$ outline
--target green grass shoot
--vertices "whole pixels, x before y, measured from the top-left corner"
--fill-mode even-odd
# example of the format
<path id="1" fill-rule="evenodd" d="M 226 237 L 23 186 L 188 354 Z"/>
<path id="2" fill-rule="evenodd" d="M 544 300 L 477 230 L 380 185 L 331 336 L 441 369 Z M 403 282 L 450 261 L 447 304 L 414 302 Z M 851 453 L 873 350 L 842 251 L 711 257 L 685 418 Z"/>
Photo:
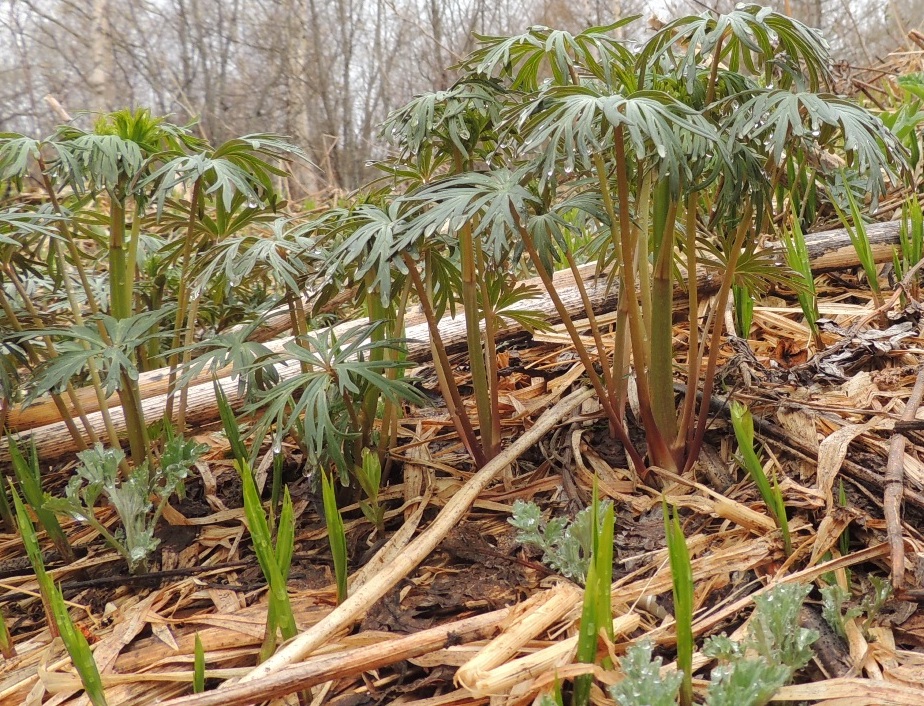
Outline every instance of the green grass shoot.
<path id="1" fill-rule="evenodd" d="M 205 656 L 203 646 L 198 631 L 195 636 L 194 651 L 193 693 L 201 693 L 205 691 Z"/>
<path id="2" fill-rule="evenodd" d="M 740 459 L 742 465 L 754 481 L 757 486 L 762 498 L 781 531 L 787 557 L 792 551 L 792 545 L 785 505 L 778 483 L 771 484 L 754 449 L 754 435 L 753 418 L 748 408 L 743 404 L 737 401 L 733 401 L 731 407 L 731 420 L 739 447 Z"/>
<path id="3" fill-rule="evenodd" d="M 868 281 L 876 306 L 881 307 L 883 302 L 876 265 L 863 216 L 849 185 L 845 178 L 844 182 L 844 190 L 848 202 L 850 214 L 849 219 L 835 198 L 832 203 L 844 227 L 847 231 Z"/>
<path id="4" fill-rule="evenodd" d="M 16 477 L 25 500 L 29 504 L 40 524 L 44 528 L 52 542 L 64 561 L 69 562 L 74 560 L 74 553 L 54 513 L 44 507 L 44 496 L 40 479 L 40 472 L 37 454 L 33 437 L 30 457 L 27 461 L 12 436 L 8 435 L 8 445 L 11 462 Z"/>
<path id="5" fill-rule="evenodd" d="M 323 503 L 328 533 L 328 537 L 333 559 L 337 590 L 337 598 L 338 604 L 343 602 L 347 596 L 347 558 L 346 537 L 343 522 L 337 504 L 333 479 L 327 473 L 322 473 L 322 487 Z"/>
<path id="6" fill-rule="evenodd" d="M 245 461 L 239 471 L 243 487 L 244 507 L 248 525 L 253 540 L 254 550 L 269 587 L 268 613 L 266 634 L 261 651 L 261 659 L 267 658 L 275 649 L 276 632 L 277 628 L 281 631 L 284 639 L 295 637 L 297 630 L 287 590 L 287 580 L 291 562 L 294 540 L 294 519 L 291 500 L 287 490 L 284 495 L 275 548 L 273 546 L 270 528 L 249 465 Z"/>
<path id="7" fill-rule="evenodd" d="M 611 596 L 613 557 L 614 512 L 611 502 L 603 506 L 599 499 L 595 478 L 591 508 L 591 526 L 593 533 L 593 550 L 585 588 L 576 655 L 576 662 L 592 664 L 596 661 L 600 631 L 604 630 L 609 639 L 613 639 Z M 573 706 L 584 706 L 590 702 L 590 694 L 593 678 L 589 674 L 576 677 L 574 681 Z M 608 659 L 606 667 L 613 668 Z"/>
<path id="8" fill-rule="evenodd" d="M 682 675 L 680 691 L 680 706 L 691 706 L 693 702 L 692 681 L 692 669 L 694 648 L 692 627 L 694 590 L 691 563 L 685 537 L 676 510 L 672 514 L 665 498 L 662 502 L 667 546 L 673 585 L 674 613 L 677 642 L 677 666 Z"/>
<path id="9" fill-rule="evenodd" d="M 0 654 L 6 659 L 10 659 L 16 655 L 15 647 L 7 625 L 5 616 L 0 609 Z"/>
<path id="10" fill-rule="evenodd" d="M 85 691 L 93 706 L 106 706 L 106 700 L 99 672 L 88 643 L 82 632 L 76 629 L 70 617 L 62 593 L 45 570 L 40 547 L 34 526 L 29 518 L 25 506 L 17 493 L 14 489 L 12 493 L 21 536 L 29 559 L 35 573 L 52 636 L 60 636 L 84 687 Z"/>
<path id="11" fill-rule="evenodd" d="M 360 507 L 364 515 L 374 526 L 378 532 L 382 532 L 384 528 L 384 508 L 379 501 L 379 494 L 381 483 L 381 465 L 378 454 L 367 448 L 362 450 L 362 466 L 356 469 L 357 479 L 366 496 L 366 500 L 360 502 Z"/>
<path id="12" fill-rule="evenodd" d="M 785 224 L 780 230 L 780 239 L 782 243 L 787 263 L 796 274 L 800 281 L 796 292 L 799 303 L 807 322 L 817 350 L 822 350 L 824 346 L 817 323 L 819 316 L 817 304 L 817 294 L 810 261 L 806 247 L 804 234 L 797 214 L 793 212 L 791 227 L 787 228 Z"/>
<path id="13" fill-rule="evenodd" d="M 737 335 L 743 339 L 748 339 L 753 320 L 754 299 L 748 287 L 740 285 L 734 285 L 732 289 L 735 314 L 735 323 Z"/>

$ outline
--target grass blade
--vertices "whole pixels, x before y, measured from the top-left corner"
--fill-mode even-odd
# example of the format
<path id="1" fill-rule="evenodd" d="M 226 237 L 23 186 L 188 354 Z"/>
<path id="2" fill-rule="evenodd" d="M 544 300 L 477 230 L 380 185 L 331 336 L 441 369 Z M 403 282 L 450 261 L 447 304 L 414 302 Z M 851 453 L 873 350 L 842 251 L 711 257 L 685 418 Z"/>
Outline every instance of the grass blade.
<path id="1" fill-rule="evenodd" d="M 797 274 L 801 285 L 797 290 L 797 297 L 816 345 L 816 349 L 821 351 L 824 347 L 817 322 L 820 317 L 817 305 L 817 295 L 804 235 L 798 217 L 794 211 L 791 223 L 791 229 L 787 229 L 785 224 L 780 231 L 780 239 L 783 245 L 787 264 Z"/>
<path id="2" fill-rule="evenodd" d="M 757 486 L 762 498 L 781 531 L 787 556 L 792 552 L 790 533 L 784 500 L 777 481 L 772 486 L 766 475 L 754 449 L 753 418 L 748 408 L 739 402 L 733 400 L 730 414 L 733 428 L 738 442 L 741 462 Z"/>
<path id="3" fill-rule="evenodd" d="M 67 609 L 61 590 L 58 586 L 52 586 L 52 591 L 50 599 L 55 619 L 62 639 L 80 678 L 87 695 L 94 706 L 106 706 L 107 702 L 98 668 L 87 640 L 83 633 L 74 626 Z"/>
<path id="4" fill-rule="evenodd" d="M 692 668 L 694 647 L 692 627 L 693 607 L 693 581 L 691 564 L 685 537 L 676 510 L 671 517 L 670 509 L 665 498 L 663 505 L 665 529 L 673 586 L 674 609 L 677 638 L 677 666 L 682 675 L 680 694 L 680 706 L 692 706 Z"/>
<path id="5" fill-rule="evenodd" d="M 735 322 L 738 336 L 743 339 L 749 338 L 750 331 L 753 321 L 754 299 L 748 287 L 740 285 L 733 285 L 732 289 L 735 314 Z"/>
<path id="6" fill-rule="evenodd" d="M 33 437 L 30 459 L 31 463 L 27 461 L 12 436 L 7 435 L 11 463 L 18 482 L 26 502 L 30 505 L 38 520 L 46 532 L 64 561 L 69 562 L 74 560 L 74 553 L 54 513 L 44 508 L 44 496 L 40 480 L 40 471 Z"/>
<path id="7" fill-rule="evenodd" d="M 595 478 L 591 508 L 591 526 L 593 534 L 593 549 L 585 589 L 576 655 L 577 662 L 591 664 L 596 661 L 600 629 L 604 630 L 609 638 L 613 638 L 611 595 L 613 551 L 614 513 L 612 504 L 601 505 Z M 573 705 L 580 706 L 589 703 L 593 676 L 588 674 L 575 677 Z M 608 659 L 604 667 L 613 668 Z"/>
<path id="8" fill-rule="evenodd" d="M 234 412 L 218 380 L 216 378 L 213 382 L 217 405 L 225 434 L 229 441 L 233 457 L 241 464 L 248 459 L 246 447 L 243 442 Z"/>
<path id="9" fill-rule="evenodd" d="M 343 602 L 347 596 L 347 559 L 346 538 L 343 522 L 337 505 L 333 481 L 326 473 L 322 473 L 322 485 L 323 503 L 330 547 L 332 552 L 337 588 L 337 598 L 338 604 Z"/>
<path id="10" fill-rule="evenodd" d="M 0 654 L 6 659 L 12 659 L 16 654 L 16 650 L 7 626 L 5 617 L 2 611 L 0 611 Z"/>
<path id="11" fill-rule="evenodd" d="M 277 554 L 272 545 L 270 530 L 249 465 L 245 461 L 241 466 L 240 471 L 243 487 L 244 504 L 247 521 L 253 540 L 254 550 L 269 586 L 269 611 L 265 644 L 275 643 L 275 627 L 279 626 L 284 636 L 294 636 L 297 631 L 288 595 L 286 581 L 277 559 Z M 284 522 L 280 517 L 280 534 Z"/>
<path id="12" fill-rule="evenodd" d="M 45 570 L 40 547 L 33 524 L 29 518 L 25 506 L 14 488 L 12 494 L 21 535 L 29 559 L 37 578 L 50 629 L 53 636 L 60 636 L 79 675 L 87 695 L 94 706 L 106 706 L 106 700 L 98 669 L 84 634 L 76 629 L 70 617 L 62 594 Z"/>
<path id="13" fill-rule="evenodd" d="M 193 688 L 194 693 L 202 693 L 205 689 L 205 658 L 203 646 L 198 631 L 195 636 L 194 651 L 194 665 Z"/>

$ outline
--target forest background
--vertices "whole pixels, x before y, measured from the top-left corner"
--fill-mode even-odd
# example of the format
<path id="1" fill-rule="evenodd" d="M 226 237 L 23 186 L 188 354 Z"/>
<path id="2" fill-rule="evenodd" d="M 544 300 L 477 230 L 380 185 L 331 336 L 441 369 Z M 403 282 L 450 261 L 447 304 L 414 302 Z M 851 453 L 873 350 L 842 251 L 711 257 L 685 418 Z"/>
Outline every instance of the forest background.
<path id="1" fill-rule="evenodd" d="M 421 0 L 35 0 L 0 0 L 0 113 L 0 131 L 45 136 L 69 114 L 81 111 L 108 111 L 125 107 L 149 107 L 154 115 L 171 115 L 174 122 L 183 123 L 198 119 L 197 131 L 216 145 L 236 135 L 260 132 L 284 134 L 306 151 L 315 166 L 296 167 L 288 185 L 290 197 L 328 197 L 358 188 L 373 175 L 367 163 L 384 155 L 377 128 L 388 113 L 421 91 L 447 89 L 456 78 L 449 68 L 474 48 L 474 34 L 516 34 L 534 23 L 574 31 L 640 13 L 648 22 L 632 25 L 634 32 L 653 31 L 661 20 L 710 9 L 727 13 L 736 3 L 675 0 Z M 768 4 L 812 26 L 821 28 L 842 68 L 876 66 L 889 53 L 904 45 L 909 30 L 924 28 L 924 0 L 790 0 Z"/>

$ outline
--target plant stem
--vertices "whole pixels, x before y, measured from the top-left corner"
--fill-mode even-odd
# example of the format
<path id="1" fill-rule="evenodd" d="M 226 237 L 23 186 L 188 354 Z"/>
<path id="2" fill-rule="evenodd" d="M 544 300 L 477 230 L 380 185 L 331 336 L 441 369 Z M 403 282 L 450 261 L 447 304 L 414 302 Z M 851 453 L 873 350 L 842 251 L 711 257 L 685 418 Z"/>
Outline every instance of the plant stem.
<path id="1" fill-rule="evenodd" d="M 591 332 L 594 339 L 606 386 L 608 391 L 614 390 L 611 367 L 607 364 L 606 351 L 599 326 L 598 326 L 592 303 L 588 295 L 582 278 L 572 252 L 569 248 L 565 252 L 565 256 L 572 274 L 581 299 Z"/>
<path id="2" fill-rule="evenodd" d="M 489 391 L 484 349 L 481 342 L 481 331 L 477 297 L 478 291 L 475 257 L 476 244 L 470 223 L 465 223 L 458 233 L 461 258 L 462 297 L 466 328 L 466 341 L 469 354 L 469 359 L 482 448 L 486 459 L 493 457 L 490 449 L 494 448 L 491 396 Z"/>
<path id="3" fill-rule="evenodd" d="M 641 417 L 646 433 L 651 459 L 655 464 L 676 471 L 676 465 L 664 439 L 663 432 L 656 422 L 651 409 L 651 394 L 648 382 L 650 354 L 650 342 L 645 339 L 637 290 L 634 264 L 636 256 L 636 245 L 628 213 L 629 191 L 623 127 L 614 130 L 617 184 L 620 206 L 620 245 L 622 249 L 623 275 L 625 287 L 620 290 L 620 297 L 628 300 L 628 315 L 629 331 L 635 367 Z"/>
<path id="4" fill-rule="evenodd" d="M 434 363 L 439 381 L 450 416 L 466 448 L 479 468 L 487 462 L 464 408 L 459 392 L 452 375 L 452 368 L 439 329 L 439 322 L 436 318 L 427 291 L 417 269 L 417 262 L 405 251 L 402 255 L 419 298 L 430 332 Z"/>
<path id="5" fill-rule="evenodd" d="M 608 387 L 612 405 L 619 418 L 618 425 L 622 426 L 622 418 L 627 396 L 628 366 L 627 346 L 628 338 L 628 299 L 620 294 L 617 305 L 617 315 L 614 336 L 614 347 L 612 367 Z M 612 272 L 622 278 L 623 263 L 618 245 L 618 220 L 610 191 L 605 164 L 600 154 L 594 154 L 595 168 L 605 209 L 610 222 L 610 234 L 614 247 L 614 256 L 615 262 Z M 613 432 L 617 433 L 614 425 Z M 616 422 L 611 422 L 612 427 Z M 621 288 L 625 285 L 620 283 Z"/>
<path id="6" fill-rule="evenodd" d="M 109 247 L 110 303 L 110 314 L 115 318 L 120 320 L 131 316 L 131 303 L 133 274 L 127 273 L 127 261 L 125 245 L 125 210 L 124 201 L 110 194 L 110 240 Z"/>
<path id="7" fill-rule="evenodd" d="M 499 380 L 497 360 L 497 344 L 496 340 L 497 326 L 497 317 L 490 297 L 487 279 L 487 268 L 483 250 L 479 247 L 476 251 L 476 262 L 477 268 L 480 273 L 479 282 L 482 296 L 485 327 L 485 337 L 484 355 L 490 396 L 490 412 L 492 445 L 485 451 L 491 459 L 501 451 L 501 424 L 499 398 Z"/>
<path id="8" fill-rule="evenodd" d="M 688 391 L 684 399 L 677 432 L 673 446 L 675 453 L 686 446 L 695 405 L 695 394 L 688 392 L 697 386 L 701 361 L 701 355 L 699 349 L 699 329 L 697 275 L 696 234 L 696 223 L 695 194 L 690 194 L 686 201 L 685 242 L 687 279 L 689 332 L 688 337 L 687 379 Z"/>
<path id="9" fill-rule="evenodd" d="M 632 443 L 623 425 L 621 415 L 616 412 L 599 375 L 594 367 L 593 362 L 565 306 L 558 294 L 551 276 L 543 264 L 530 234 L 523 224 L 515 208 L 511 207 L 515 224 L 520 233 L 527 251 L 544 286 L 571 338 L 582 364 L 601 405 L 611 424 L 611 428 L 623 445 L 638 475 L 645 477 L 648 468 Z"/>
<path id="10" fill-rule="evenodd" d="M 650 369 L 652 397 L 651 402 L 653 415 L 664 439 L 673 440 L 677 434 L 677 412 L 674 399 L 673 380 L 673 342 L 672 337 L 673 309 L 675 230 L 677 203 L 671 196 L 668 180 L 662 180 L 656 190 L 654 201 L 654 235 L 655 259 L 652 292 L 653 303 L 650 312 L 650 344 L 651 348 Z M 672 453 L 675 463 L 683 463 Z"/>
<path id="11" fill-rule="evenodd" d="M 87 450 L 87 445 L 62 397 L 59 393 L 50 392 L 54 404 L 73 439 L 79 451 Z M 99 440 L 94 428 L 87 418 L 79 399 L 71 383 L 67 382 L 66 391 L 75 411 L 78 415 L 91 442 L 95 443 Z M 18 333 L 24 330 L 3 290 L 0 287 L 0 306 L 3 310 L 12 329 Z M 41 364 L 41 358 L 31 342 L 22 343 L 30 362 L 34 366 Z M 58 353 L 50 336 L 45 336 L 44 341 L 50 358 L 57 357 Z M 5 264 L 4 269 L 8 271 L 10 264 Z"/>
<path id="12" fill-rule="evenodd" d="M 723 330 L 723 316 L 734 279 L 738 257 L 746 236 L 751 226 L 752 206 L 748 203 L 741 218 L 728 259 L 722 282 L 716 298 L 716 307 L 713 312 L 708 357 L 704 374 L 703 390 L 693 438 L 687 448 L 684 472 L 689 471 L 697 461 L 704 437 L 709 416 L 708 412 L 714 386 L 714 380 Z M 709 325 L 704 331 L 703 345 L 705 345 L 705 336 L 709 334 Z"/>
<path id="13" fill-rule="evenodd" d="M 197 179 L 194 183 L 190 199 L 189 214 L 182 256 L 181 270 L 177 295 L 177 312 L 171 346 L 172 351 L 169 360 L 168 392 L 165 407 L 165 417 L 172 420 L 174 397 L 176 393 L 176 379 L 179 354 L 175 351 L 180 346 L 181 334 L 186 315 L 189 299 L 189 272 L 201 187 L 201 180 Z"/>

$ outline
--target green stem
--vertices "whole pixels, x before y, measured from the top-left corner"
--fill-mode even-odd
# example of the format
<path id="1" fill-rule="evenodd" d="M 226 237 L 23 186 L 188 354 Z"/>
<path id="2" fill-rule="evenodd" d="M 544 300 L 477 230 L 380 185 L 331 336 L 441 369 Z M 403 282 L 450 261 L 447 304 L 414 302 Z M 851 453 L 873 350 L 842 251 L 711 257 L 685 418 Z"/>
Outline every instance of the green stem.
<path id="1" fill-rule="evenodd" d="M 109 245 L 110 305 L 110 312 L 113 317 L 120 320 L 131 316 L 131 304 L 133 276 L 127 270 L 127 258 L 125 238 L 125 213 L 124 202 L 120 199 L 111 194 L 110 199 L 110 240 Z"/>
<path id="2" fill-rule="evenodd" d="M 623 127 L 615 129 L 614 141 L 616 162 L 617 188 L 621 210 L 620 219 L 620 239 L 625 287 L 620 289 L 619 296 L 628 300 L 628 312 L 629 334 L 632 346 L 639 400 L 639 407 L 652 462 L 671 471 L 676 470 L 676 465 L 653 415 L 651 407 L 651 394 L 648 380 L 650 355 L 649 343 L 645 337 L 634 266 L 636 245 L 628 215 L 629 189 Z"/>
<path id="3" fill-rule="evenodd" d="M 675 406 L 673 386 L 673 288 L 675 229 L 677 204 L 670 194 L 670 187 L 667 180 L 662 180 L 656 190 L 654 201 L 654 233 L 655 261 L 652 288 L 652 308 L 650 312 L 650 332 L 651 350 L 650 371 L 652 395 L 652 412 L 663 438 L 673 441 L 677 433 L 677 411 Z"/>
<path id="4" fill-rule="evenodd" d="M 87 366 L 100 411 L 107 433 L 110 445 L 115 446 L 119 445 L 118 435 L 113 424 L 109 410 L 108 403 L 95 360 L 92 356 L 87 359 Z M 63 278 L 65 290 L 74 318 L 75 324 L 83 325 L 83 317 L 71 283 L 68 277 Z M 15 272 L 9 269 L 8 274 L 29 312 L 39 320 L 38 313 L 34 308 Z M 61 262 L 62 269 L 64 268 L 63 253 L 59 242 L 56 242 L 56 254 Z M 125 474 L 128 470 L 128 466 L 123 462 L 122 469 Z M 82 347 L 87 348 L 87 342 L 81 342 Z"/>
<path id="5" fill-rule="evenodd" d="M 626 346 L 627 340 L 628 310 L 627 300 L 621 293 L 624 285 L 620 283 L 620 294 L 617 306 L 617 315 L 614 338 L 614 348 L 612 369 L 608 378 L 608 390 L 613 408 L 618 417 L 620 427 L 627 394 L 627 384 L 628 366 Z M 610 221 L 610 234 L 614 247 L 614 260 L 613 273 L 622 278 L 623 265 L 618 246 L 618 220 L 610 191 L 607 173 L 604 160 L 598 152 L 594 157 L 595 167 L 605 210 Z"/>
<path id="6" fill-rule="evenodd" d="M 373 343 L 383 343 L 390 332 L 386 323 L 389 317 L 386 307 L 382 304 L 380 292 L 375 286 L 376 273 L 371 269 L 365 274 L 365 294 L 367 317 L 370 325 L 380 322 L 371 332 L 370 339 Z M 378 405 L 381 393 L 375 386 L 370 385 L 366 390 L 363 401 L 361 425 L 359 429 L 361 433 L 360 454 L 362 449 L 371 446 L 373 426 L 375 422 Z M 385 358 L 385 348 L 378 347 L 372 349 L 369 353 L 369 362 L 383 362 Z M 354 465 L 361 466 L 362 461 L 361 456 L 353 459 Z"/>
<path id="7" fill-rule="evenodd" d="M 466 448 L 479 468 L 487 462 L 465 411 L 460 394 L 454 380 L 452 368 L 439 329 L 439 323 L 432 308 L 428 291 L 423 282 L 417 269 L 417 264 L 407 252 L 402 254 L 415 288 L 430 331 L 431 345 L 435 367 L 439 381 L 450 416 Z"/>
<path id="8" fill-rule="evenodd" d="M 647 467 L 631 442 L 623 425 L 621 415 L 617 414 L 605 389 L 603 381 L 594 368 L 593 362 L 567 309 L 558 294 L 552 277 L 542 262 L 531 236 L 524 226 L 515 208 L 511 206 L 511 211 L 515 223 L 534 266 L 570 337 L 581 362 L 613 429 L 626 451 L 639 475 L 644 476 L 647 472 Z"/>
<path id="9" fill-rule="evenodd" d="M 59 393 L 49 393 L 62 420 L 66 426 L 79 451 L 87 450 L 87 444 L 72 418 L 72 414 Z M 92 443 L 99 441 L 94 428 L 87 418 L 81 403 L 71 383 L 66 384 L 66 392 Z M 25 331 L 1 287 L 0 289 L 0 306 L 3 310 L 12 329 L 17 332 Z M 32 366 L 37 366 L 41 364 L 41 358 L 31 342 L 27 341 L 22 344 Z M 57 357 L 58 353 L 50 336 L 45 336 L 44 341 L 50 358 Z M 10 265 L 6 264 L 3 269 L 8 269 Z"/>
<path id="10" fill-rule="evenodd" d="M 175 351 L 180 346 L 181 334 L 186 317 L 186 313 L 189 301 L 189 280 L 192 251 L 201 187 L 201 182 L 198 178 L 194 183 L 190 199 L 189 216 L 187 223 L 187 230 L 183 248 L 180 277 L 177 295 L 177 312 L 171 345 L 171 349 Z M 176 379 L 179 356 L 178 352 L 172 352 L 169 359 L 168 392 L 165 408 L 165 417 L 171 419 L 173 415 L 173 403 L 176 392 Z"/>
<path id="11" fill-rule="evenodd" d="M 715 93 L 718 69 L 721 61 L 722 47 L 724 36 L 719 38 L 714 51 L 707 90 L 707 94 L 705 103 L 708 107 L 715 101 Z"/>
<path id="12" fill-rule="evenodd" d="M 635 212 L 638 219 L 638 225 L 633 224 L 638 244 L 638 249 L 635 265 L 638 269 L 639 277 L 639 290 L 642 316 L 642 320 L 646 325 L 645 333 L 648 340 L 652 341 L 653 315 L 651 272 L 649 262 L 652 254 L 652 250 L 657 244 L 651 241 L 650 230 L 650 212 L 652 177 L 650 171 L 642 180 L 642 185 L 635 204 Z M 660 180 L 659 185 L 659 191 L 668 185 L 667 180 Z M 642 165 L 638 165 L 636 173 L 642 174 Z M 659 233 L 656 227 L 655 236 Z"/>
<path id="13" fill-rule="evenodd" d="M 684 399 L 677 432 L 673 448 L 675 453 L 686 446 L 688 440 L 695 407 L 695 394 L 689 392 L 698 386 L 699 373 L 701 364 L 701 356 L 699 348 L 699 332 L 696 237 L 697 230 L 695 202 L 696 196 L 690 193 L 686 202 L 685 237 L 687 289 L 688 295 L 688 321 L 689 325 L 687 371 L 687 382 L 688 392 Z"/>
<path id="14" fill-rule="evenodd" d="M 605 359 L 606 351 L 599 326 L 597 322 L 592 303 L 588 295 L 582 278 L 572 252 L 569 248 L 564 252 L 571 271 L 588 319 L 588 323 L 597 348 L 597 354 L 600 361 L 605 383 L 608 391 L 614 390 L 611 368 Z"/>
<path id="15" fill-rule="evenodd" d="M 48 174 L 44 160 L 40 156 L 38 163 L 42 176 L 43 186 L 55 212 L 60 218 L 55 221 L 56 228 L 65 242 L 72 260 L 72 264 L 78 274 L 87 302 L 91 314 L 97 314 L 100 310 L 91 286 L 72 232 L 66 225 L 64 219 L 66 215 L 61 207 L 52 183 Z M 64 259 L 59 256 L 63 270 L 65 263 Z"/>
<path id="16" fill-rule="evenodd" d="M 694 435 L 686 450 L 686 460 L 683 471 L 689 471 L 697 460 L 702 446 L 709 416 L 709 407 L 714 387 L 714 381 L 722 335 L 724 318 L 723 313 L 726 307 L 733 282 L 738 258 L 750 225 L 752 207 L 748 205 L 744 210 L 726 266 L 722 282 L 716 297 L 716 306 L 713 312 L 708 357 L 705 369 L 702 396 L 699 407 Z M 703 345 L 705 343 L 705 335 L 710 330 L 708 326 L 704 333 Z"/>
<path id="17" fill-rule="evenodd" d="M 479 283 L 482 300 L 484 304 L 483 309 L 485 325 L 485 336 L 484 357 L 490 396 L 491 440 L 491 445 L 486 449 L 488 457 L 492 458 L 500 452 L 501 442 L 501 424 L 499 398 L 499 379 L 497 361 L 497 349 L 496 338 L 498 318 L 490 298 L 487 280 L 487 267 L 483 249 L 479 247 L 476 251 L 476 264 L 479 274 Z"/>
<path id="18" fill-rule="evenodd" d="M 400 407 L 394 402 L 385 398 L 377 448 L 380 464 L 385 467 L 387 453 L 391 446 L 391 441 L 397 437 L 397 427 Z M 405 314 L 410 293 L 411 283 L 411 278 L 407 277 L 403 284 L 395 317 L 392 327 L 388 334 L 391 339 L 405 339 Z M 401 350 L 389 349 L 385 351 L 387 360 L 396 361 L 401 360 L 404 355 Z M 391 380 L 396 380 L 402 371 L 398 368 L 388 368 L 385 372 L 385 376 Z"/>
<path id="19" fill-rule="evenodd" d="M 192 346 L 195 340 L 196 323 L 200 299 L 197 297 L 192 300 L 188 309 L 187 316 L 187 321 L 185 330 L 183 343 L 184 349 L 182 356 L 181 367 L 185 370 L 191 361 L 192 351 Z M 185 434 L 187 400 L 189 383 L 184 381 L 179 387 L 180 398 L 179 407 L 177 413 L 177 425 L 180 435 Z"/>
<path id="20" fill-rule="evenodd" d="M 466 223 L 459 231 L 459 242 L 461 257 L 462 300 L 465 317 L 466 337 L 473 387 L 481 437 L 481 444 L 487 460 L 491 458 L 491 449 L 494 448 L 491 396 L 489 391 L 484 349 L 481 342 L 482 335 L 477 297 L 478 287 L 475 259 L 476 246 L 470 223 Z"/>

